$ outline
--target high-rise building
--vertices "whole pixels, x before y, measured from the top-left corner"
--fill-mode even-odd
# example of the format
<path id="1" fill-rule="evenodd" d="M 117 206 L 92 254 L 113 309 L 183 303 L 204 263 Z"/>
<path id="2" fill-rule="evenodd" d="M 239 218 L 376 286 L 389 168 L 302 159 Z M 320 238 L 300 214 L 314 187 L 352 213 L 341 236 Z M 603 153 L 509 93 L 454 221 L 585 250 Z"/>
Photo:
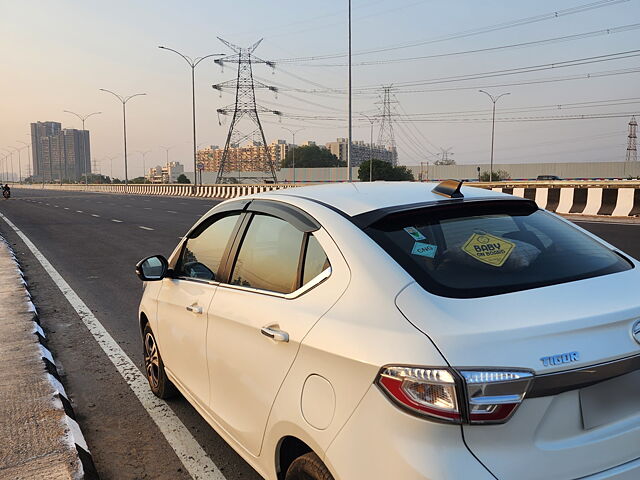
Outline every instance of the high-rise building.
<path id="1" fill-rule="evenodd" d="M 79 181 L 86 173 L 91 173 L 90 152 L 90 136 L 88 130 L 63 129 L 59 122 L 37 122 L 31 124 L 33 163 L 34 176 L 50 181 Z"/>
<path id="2" fill-rule="evenodd" d="M 351 148 L 351 166 L 355 167 L 372 158 L 390 163 L 395 166 L 397 162 L 397 151 L 386 147 L 382 145 L 371 145 L 361 141 L 353 141 Z M 334 142 L 330 142 L 326 144 L 326 148 L 330 150 L 340 161 L 347 162 L 348 139 L 344 138 L 339 138 Z"/>
<path id="3" fill-rule="evenodd" d="M 35 176 L 41 176 L 43 169 L 43 139 L 54 136 L 60 133 L 62 129 L 61 123 L 55 122 L 48 121 L 44 122 L 31 123 L 32 154 L 33 170 Z"/>

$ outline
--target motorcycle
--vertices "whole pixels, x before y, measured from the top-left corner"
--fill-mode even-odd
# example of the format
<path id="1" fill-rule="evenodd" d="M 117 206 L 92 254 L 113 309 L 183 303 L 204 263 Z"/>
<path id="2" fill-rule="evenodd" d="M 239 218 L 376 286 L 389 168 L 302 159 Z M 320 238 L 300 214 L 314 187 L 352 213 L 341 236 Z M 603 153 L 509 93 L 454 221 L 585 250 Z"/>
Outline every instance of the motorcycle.
<path id="1" fill-rule="evenodd" d="M 2 194 L 5 199 L 9 199 L 11 194 L 10 190 L 8 190 L 4 189 Z"/>

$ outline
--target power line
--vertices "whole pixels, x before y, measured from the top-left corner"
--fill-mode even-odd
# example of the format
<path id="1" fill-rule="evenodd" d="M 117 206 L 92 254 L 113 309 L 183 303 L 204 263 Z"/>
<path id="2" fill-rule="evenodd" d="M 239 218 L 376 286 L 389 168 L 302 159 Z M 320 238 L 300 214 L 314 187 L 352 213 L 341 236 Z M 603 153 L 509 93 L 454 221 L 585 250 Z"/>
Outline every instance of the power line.
<path id="1" fill-rule="evenodd" d="M 629 0 L 600 0 L 598 1 L 589 3 L 566 9 L 546 13 L 540 15 L 522 18 L 510 21 L 455 33 L 420 41 L 394 45 L 375 49 L 371 49 L 353 53 L 354 56 L 391 51 L 430 44 L 478 35 L 516 27 L 553 19 L 628 2 Z M 328 54 L 303 57 L 285 58 L 274 60 L 278 63 L 286 63 L 332 59 L 347 57 L 346 53 Z"/>
<path id="2" fill-rule="evenodd" d="M 399 58 L 366 61 L 353 63 L 352 66 L 368 66 L 401 63 L 429 59 L 442 58 L 482 53 L 490 53 L 503 50 L 511 49 L 515 49 L 566 42 L 603 36 L 635 30 L 640 28 L 640 23 L 628 25 L 563 36 L 525 42 L 502 45 L 491 47 L 427 55 Z M 343 63 L 317 64 L 301 63 L 293 63 L 292 61 L 291 65 L 311 67 L 343 67 L 348 64 Z"/>

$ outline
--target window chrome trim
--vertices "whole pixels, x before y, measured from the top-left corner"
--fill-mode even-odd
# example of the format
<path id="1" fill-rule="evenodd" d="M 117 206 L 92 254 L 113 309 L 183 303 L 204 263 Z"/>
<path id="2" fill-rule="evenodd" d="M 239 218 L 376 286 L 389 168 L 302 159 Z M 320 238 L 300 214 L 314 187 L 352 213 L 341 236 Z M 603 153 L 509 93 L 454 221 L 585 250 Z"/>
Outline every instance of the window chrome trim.
<path id="1" fill-rule="evenodd" d="M 290 300 L 298 298 L 327 280 L 332 275 L 332 267 L 330 266 L 304 285 L 291 293 L 285 294 L 256 288 L 240 286 L 227 283 L 218 283 L 219 287 L 227 288 L 276 297 Z"/>

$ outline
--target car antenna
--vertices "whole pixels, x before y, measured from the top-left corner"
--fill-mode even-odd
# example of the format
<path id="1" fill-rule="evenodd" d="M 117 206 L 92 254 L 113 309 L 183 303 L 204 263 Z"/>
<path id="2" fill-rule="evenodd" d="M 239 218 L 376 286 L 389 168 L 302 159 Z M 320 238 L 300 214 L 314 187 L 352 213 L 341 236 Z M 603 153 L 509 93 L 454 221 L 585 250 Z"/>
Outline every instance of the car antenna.
<path id="1" fill-rule="evenodd" d="M 460 189 L 464 181 L 450 179 L 441 182 L 435 187 L 432 190 L 433 193 L 450 198 L 464 198 L 464 196 L 461 192 Z"/>

